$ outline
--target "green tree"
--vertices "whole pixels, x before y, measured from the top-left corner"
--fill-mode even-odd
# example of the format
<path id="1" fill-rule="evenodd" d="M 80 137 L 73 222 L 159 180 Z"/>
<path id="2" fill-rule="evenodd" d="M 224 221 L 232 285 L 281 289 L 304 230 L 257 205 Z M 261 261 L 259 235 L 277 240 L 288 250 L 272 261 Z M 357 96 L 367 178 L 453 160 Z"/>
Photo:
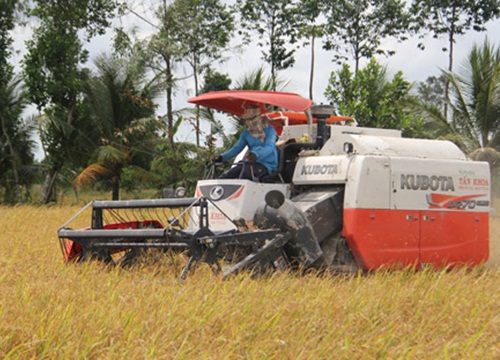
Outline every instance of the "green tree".
<path id="1" fill-rule="evenodd" d="M 171 187 L 184 186 L 192 194 L 196 183 L 201 177 L 203 173 L 204 160 L 209 159 L 211 154 L 205 147 L 199 147 L 194 144 L 186 142 L 177 142 L 174 150 L 169 143 L 160 139 L 156 145 L 155 150 L 159 153 L 155 157 L 152 163 L 152 171 L 158 175 L 163 181 L 163 186 Z M 184 120 L 179 116 L 178 121 Z"/>
<path id="2" fill-rule="evenodd" d="M 166 97 L 166 114 L 162 117 L 167 127 L 167 135 L 170 145 L 174 148 L 175 121 L 174 117 L 173 100 L 175 87 L 179 79 L 176 75 L 175 70 L 180 61 L 179 56 L 182 50 L 178 41 L 176 29 L 183 25 L 182 19 L 177 14 L 174 6 L 163 0 L 156 10 L 155 15 L 157 23 L 151 22 L 150 25 L 157 29 L 155 33 L 138 46 L 146 48 L 146 55 L 148 67 L 151 69 L 154 75 L 154 81 L 165 91 Z"/>
<path id="3" fill-rule="evenodd" d="M 434 38 L 438 38 L 442 36 L 447 37 L 448 45 L 443 50 L 448 52 L 448 71 L 453 71 L 453 60 L 454 46 L 457 36 L 464 35 L 468 30 L 472 29 L 475 31 L 486 31 L 485 24 L 491 20 L 497 18 L 500 14 L 500 1 L 496 0 L 477 0 L 473 1 L 469 0 L 412 0 L 411 11 L 413 18 L 414 30 L 421 31 L 425 33 L 432 33 Z M 423 43 L 419 47 L 424 48 Z"/>
<path id="4" fill-rule="evenodd" d="M 12 80 L 13 68 L 9 61 L 11 54 L 10 48 L 12 41 L 10 34 L 15 25 L 15 12 L 17 4 L 17 0 L 7 0 L 0 3 L 0 85 L 6 85 Z"/>
<path id="5" fill-rule="evenodd" d="M 199 75 L 203 73 L 213 62 L 221 58 L 223 51 L 226 50 L 233 32 L 234 27 L 233 22 L 233 17 L 225 5 L 218 0 L 175 0 L 174 5 L 174 11 L 183 21 L 182 26 L 176 27 L 174 31 L 180 45 L 181 52 L 179 53 L 180 59 L 187 62 L 191 68 L 194 79 L 194 85 L 195 95 L 199 95 Z M 196 122 L 196 145 L 200 146 L 200 119 L 198 111 L 195 116 Z"/>
<path id="6" fill-rule="evenodd" d="M 297 8 L 297 3 L 293 0 L 238 0 L 236 3 L 241 14 L 243 27 L 255 33 L 258 46 L 262 48 L 263 59 L 271 65 L 271 78 L 273 82 L 271 90 L 276 91 L 277 85 L 277 74 L 279 70 L 283 70 L 293 66 L 295 62 L 295 48 L 291 47 L 297 40 L 298 25 Z"/>
<path id="7" fill-rule="evenodd" d="M 453 72 L 454 52 L 454 46 L 457 36 L 463 35 L 471 28 L 476 31 L 484 31 L 486 23 L 500 15 L 500 1 L 496 0 L 481 0 L 477 1 L 465 0 L 413 0 L 411 8 L 411 12 L 413 15 L 413 29 L 419 32 L 423 31 L 423 36 L 427 33 L 432 33 L 434 38 L 447 37 L 448 47 L 443 47 L 443 51 L 448 51 L 448 71 Z M 445 83 L 445 97 L 448 97 L 450 83 Z M 448 109 L 445 105 L 445 116 L 448 116 Z M 421 44 L 418 46 L 423 49 L 425 45 Z"/>
<path id="8" fill-rule="evenodd" d="M 209 67 L 205 73 L 203 84 L 199 92 L 201 94 L 213 91 L 219 91 L 228 90 L 231 84 L 232 80 L 226 74 L 222 74 L 216 71 Z"/>
<path id="9" fill-rule="evenodd" d="M 425 81 L 418 84 L 418 98 L 424 103 L 430 106 L 434 106 L 439 109 L 442 109 L 442 113 L 444 114 L 444 104 L 446 103 L 445 90 L 447 79 L 446 81 L 446 76 L 442 75 L 438 77 L 434 76 L 428 77 Z"/>
<path id="10" fill-rule="evenodd" d="M 20 148 L 26 141 L 20 141 L 20 132 L 22 124 L 21 119 L 21 114 L 26 104 L 26 100 L 20 88 L 20 80 L 14 77 L 13 66 L 8 62 L 11 55 L 11 49 L 12 39 L 10 34 L 15 25 L 16 18 L 15 13 L 18 1 L 11 0 L 0 3 L 0 175 L 0 180 L 3 186 L 6 190 L 6 197 L 10 194 L 14 194 L 14 199 L 7 199 L 11 202 L 23 203 L 20 174 L 20 168 L 23 164 L 23 160 L 32 161 L 33 155 L 30 151 L 30 147 L 24 148 Z"/>
<path id="11" fill-rule="evenodd" d="M 75 142 L 79 139 L 78 120 L 79 95 L 82 89 L 85 74 L 81 67 L 87 60 L 88 54 L 84 49 L 80 36 L 84 36 L 86 41 L 96 34 L 102 34 L 109 25 L 109 18 L 116 7 L 116 2 L 107 0 L 62 0 L 46 1 L 38 0 L 33 2 L 33 8 L 28 12 L 32 17 L 36 17 L 39 21 L 39 25 L 34 31 L 33 38 L 26 43 L 28 52 L 24 57 L 25 79 L 31 101 L 36 104 L 39 110 L 45 113 L 44 119 L 48 120 L 42 126 L 42 132 L 41 136 L 50 168 L 42 193 L 42 202 L 47 203 L 50 199 L 57 175 L 66 163 L 68 158 L 72 157 Z"/>
<path id="12" fill-rule="evenodd" d="M 355 64 L 355 75 L 358 71 L 360 60 L 364 58 L 370 58 L 377 54 L 392 55 L 394 51 L 381 49 L 381 40 L 391 36 L 404 41 L 409 25 L 409 17 L 405 10 L 405 1 L 399 0 L 324 0 L 324 10 L 327 21 L 326 27 L 327 39 L 324 47 L 328 50 L 334 50 L 336 54 L 333 59 L 339 62 L 349 58 L 346 54 L 350 54 Z"/>
<path id="13" fill-rule="evenodd" d="M 146 74 L 146 68 L 136 67 L 133 61 L 113 57 L 99 56 L 95 62 L 97 74 L 89 79 L 85 88 L 85 102 L 88 107 L 88 121 L 94 125 L 93 141 L 96 145 L 89 165 L 76 178 L 75 185 L 80 186 L 105 178 L 111 180 L 112 196 L 114 200 L 119 198 L 120 181 L 122 170 L 127 167 L 131 167 L 139 177 L 145 177 L 153 154 L 149 149 L 157 134 L 160 122 L 153 118 L 156 106 L 153 101 L 156 95 L 156 88 L 145 82 Z"/>
<path id="14" fill-rule="evenodd" d="M 215 136 L 218 135 L 222 137 L 224 143 L 227 143 L 228 139 L 225 133 L 224 127 L 219 119 L 215 115 L 215 110 L 204 107 L 198 108 L 196 110 L 198 115 L 210 124 L 210 133 L 207 138 L 207 144 L 210 154 L 208 155 L 213 157 L 216 138 Z M 226 74 L 222 74 L 209 68 L 208 68 L 204 77 L 204 83 L 199 93 L 205 93 L 213 91 L 218 91 L 229 90 L 232 81 Z"/>
<path id="15" fill-rule="evenodd" d="M 398 129 L 402 130 L 405 136 L 415 137 L 421 133 L 421 125 L 417 118 L 409 111 L 405 107 L 406 102 L 410 100 L 410 94 L 411 84 L 404 79 L 400 71 L 390 81 L 388 78 L 386 68 L 382 66 L 374 58 L 363 69 L 359 70 L 357 77 L 346 63 L 341 70 L 332 73 L 325 95 L 330 102 L 335 104 L 335 114 L 353 116 L 361 126 Z"/>
<path id="16" fill-rule="evenodd" d="M 310 46 L 310 67 L 309 90 L 309 98 L 313 101 L 313 89 L 315 65 L 315 44 L 317 39 L 323 37 L 325 32 L 325 23 L 319 23 L 320 16 L 322 13 L 322 8 L 323 0 L 303 0 L 301 6 L 299 13 L 300 24 L 298 37 L 306 39 L 305 44 Z"/>
<path id="17" fill-rule="evenodd" d="M 13 78 L 10 83 L 0 85 L 0 184 L 5 190 L 4 202 L 23 204 L 22 185 L 26 186 L 27 193 L 30 177 L 26 175 L 28 168 L 33 164 L 35 144 L 33 138 L 36 128 L 32 119 L 22 120 L 22 114 L 27 105 L 26 97 L 21 88 L 21 82 L 19 78 Z"/>

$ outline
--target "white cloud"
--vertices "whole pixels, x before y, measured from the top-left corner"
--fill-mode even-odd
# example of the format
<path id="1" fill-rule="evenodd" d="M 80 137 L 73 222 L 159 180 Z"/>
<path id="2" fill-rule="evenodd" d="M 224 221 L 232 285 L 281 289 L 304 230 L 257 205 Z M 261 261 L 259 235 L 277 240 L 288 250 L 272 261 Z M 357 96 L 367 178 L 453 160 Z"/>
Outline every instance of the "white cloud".
<path id="1" fill-rule="evenodd" d="M 430 36 L 425 39 L 414 38 L 402 43 L 389 40 L 385 41 L 383 46 L 394 49 L 397 53 L 391 57 L 379 57 L 380 63 L 386 65 L 391 73 L 402 71 L 405 78 L 413 82 L 424 81 L 428 76 L 439 75 L 441 69 L 448 68 L 448 53 L 440 50 L 447 45 L 445 39 L 434 39 Z M 255 69 L 263 64 L 261 51 L 254 43 L 245 48 L 242 54 L 228 54 L 229 60 L 219 66 L 219 71 L 228 74 L 234 82 L 245 74 Z M 290 87 L 286 90 L 298 93 L 305 97 L 309 96 L 310 47 L 304 47 L 297 50 L 296 57 L 296 63 L 294 67 L 280 73 L 281 77 L 290 81 Z M 500 32 L 500 20 L 488 23 L 486 32 L 469 32 L 465 35 L 457 38 L 454 54 L 455 64 L 454 70 L 458 70 L 474 43 L 482 44 L 486 36 L 495 46 L 500 46 L 497 39 Z M 331 61 L 332 53 L 321 49 L 322 44 L 318 41 L 316 45 L 316 54 L 314 88 L 314 100 L 318 103 L 327 102 L 323 94 L 327 86 L 331 72 L 340 68 Z M 16 68 L 20 70 L 19 63 L 25 52 L 24 42 L 31 37 L 32 32 L 29 27 L 17 28 L 14 32 L 14 47 L 18 52 L 13 58 Z M 145 37 L 153 32 L 153 28 L 132 13 L 114 22 L 115 25 L 120 25 L 126 28 L 137 27 L 139 31 L 138 36 Z M 112 31 L 108 31 L 107 35 L 96 37 L 86 46 L 90 53 L 91 59 L 104 51 L 111 51 Z M 174 106 L 178 108 L 186 107 L 188 98 L 193 95 L 193 85 L 191 80 L 186 80 L 177 91 Z M 178 137 L 180 141 L 190 141 L 194 142 L 195 136 L 190 125 L 184 124 Z M 137 11 L 143 16 L 152 18 L 151 9 L 138 3 Z M 164 107 L 165 99 L 158 99 L 160 114 L 165 112 Z M 418 49 L 417 44 L 423 40 L 427 46 L 424 51 Z M 208 131 L 206 125 L 203 130 Z M 37 157 L 43 156 L 37 153 Z"/>

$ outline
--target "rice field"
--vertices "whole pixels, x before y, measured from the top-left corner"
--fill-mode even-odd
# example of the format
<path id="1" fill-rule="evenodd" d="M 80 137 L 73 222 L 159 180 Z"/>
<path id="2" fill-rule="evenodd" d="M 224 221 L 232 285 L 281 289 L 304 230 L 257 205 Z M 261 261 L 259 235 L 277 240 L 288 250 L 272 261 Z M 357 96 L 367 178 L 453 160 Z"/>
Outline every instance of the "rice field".
<path id="1" fill-rule="evenodd" d="M 330 359 L 500 359 L 500 213 L 490 219 L 491 257 L 486 265 L 471 271 L 459 270 L 448 272 L 421 271 L 379 272 L 364 276 L 303 276 L 281 273 L 255 280 L 243 274 L 223 282 L 207 268 L 201 267 L 183 282 L 177 281 L 182 259 L 174 264 L 169 260 L 146 263 L 128 270 L 107 267 L 98 263 L 67 265 L 63 263 L 56 234 L 59 227 L 81 207 L 77 206 L 59 206 L 47 207 L 26 206 L 12 208 L 0 206 L 0 358 L 9 359 Z"/>

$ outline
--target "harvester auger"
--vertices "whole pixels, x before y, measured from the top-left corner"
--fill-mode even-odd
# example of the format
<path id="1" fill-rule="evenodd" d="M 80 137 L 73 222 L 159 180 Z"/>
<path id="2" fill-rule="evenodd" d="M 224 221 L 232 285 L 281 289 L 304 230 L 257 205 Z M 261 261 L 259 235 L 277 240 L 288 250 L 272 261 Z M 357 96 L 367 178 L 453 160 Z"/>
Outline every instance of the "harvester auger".
<path id="1" fill-rule="evenodd" d="M 58 234 L 66 261 L 100 260 L 105 262 L 125 264 L 132 261 L 146 249 L 157 248 L 186 253 L 189 258 L 181 274 L 182 279 L 200 262 L 209 264 L 212 269 L 225 277 L 246 269 L 259 273 L 275 269 L 332 269 L 336 271 L 368 271 L 377 269 L 472 267 L 485 262 L 489 255 L 489 215 L 491 203 L 490 175 L 488 163 L 470 161 L 459 148 L 449 141 L 403 138 L 399 130 L 357 127 L 351 118 L 332 116 L 328 106 L 314 107 L 310 113 L 311 101 L 295 94 L 258 91 L 222 91 L 209 93 L 192 98 L 189 102 L 240 116 L 247 105 L 259 105 L 278 134 L 279 163 L 278 171 L 259 182 L 240 179 L 207 179 L 198 181 L 193 198 L 119 201 L 93 201 L 77 214 L 91 210 L 91 224 L 86 229 L 74 230 L 67 228 L 74 217 L 60 229 Z M 267 112 L 267 105 L 292 110 Z"/>

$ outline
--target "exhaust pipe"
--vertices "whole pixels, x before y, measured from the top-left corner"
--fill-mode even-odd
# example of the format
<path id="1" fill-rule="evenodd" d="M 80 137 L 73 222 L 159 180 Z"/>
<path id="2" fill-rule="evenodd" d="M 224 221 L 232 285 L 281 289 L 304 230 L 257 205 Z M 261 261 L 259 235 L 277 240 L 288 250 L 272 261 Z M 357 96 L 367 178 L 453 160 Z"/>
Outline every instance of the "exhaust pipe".
<path id="1" fill-rule="evenodd" d="M 276 227 L 283 231 L 289 231 L 292 235 L 292 239 L 284 246 L 284 250 L 293 265 L 302 265 L 308 268 L 322 265 L 323 253 L 318 243 L 316 234 L 304 213 L 290 201 L 286 199 L 282 192 L 274 190 L 267 193 L 265 199 L 266 203 L 258 208 L 254 216 L 254 225 L 260 228 L 269 228 Z"/>
<path id="2" fill-rule="evenodd" d="M 314 148 L 320 149 L 330 137 L 329 128 L 326 127 L 326 119 L 331 116 L 332 112 L 332 105 L 316 105 L 311 108 L 311 113 L 314 118 L 316 118 L 317 124 L 317 131 L 316 142 Z"/>

